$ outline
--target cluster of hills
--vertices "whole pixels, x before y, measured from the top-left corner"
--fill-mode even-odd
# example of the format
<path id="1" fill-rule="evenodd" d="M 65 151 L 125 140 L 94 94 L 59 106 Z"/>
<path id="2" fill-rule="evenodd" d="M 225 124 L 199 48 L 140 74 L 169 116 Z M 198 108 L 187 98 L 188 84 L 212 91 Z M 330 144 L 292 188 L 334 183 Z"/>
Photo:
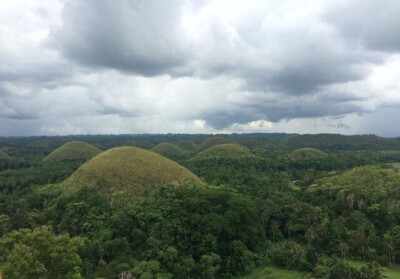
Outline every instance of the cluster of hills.
<path id="1" fill-rule="evenodd" d="M 5 278 L 245 278 L 292 278 L 287 276 L 310 278 L 399 278 L 400 248 L 400 140 L 371 136 L 261 134 L 233 135 L 168 135 L 76 136 L 60 137 L 0 138 L 0 255 L 0 269 Z M 32 268 L 25 268 L 28 263 Z"/>

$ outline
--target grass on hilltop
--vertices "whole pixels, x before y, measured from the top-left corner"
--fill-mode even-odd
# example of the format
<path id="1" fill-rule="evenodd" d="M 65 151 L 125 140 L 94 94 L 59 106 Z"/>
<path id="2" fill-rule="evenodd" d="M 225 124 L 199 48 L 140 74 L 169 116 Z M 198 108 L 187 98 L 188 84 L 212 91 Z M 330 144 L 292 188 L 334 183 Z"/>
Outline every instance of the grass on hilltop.
<path id="1" fill-rule="evenodd" d="M 327 155 L 326 153 L 317 149 L 313 148 L 300 148 L 302 149 L 297 149 L 292 152 L 291 155 L 292 158 L 297 160 L 310 159 L 318 159 L 326 157 Z"/>
<path id="2" fill-rule="evenodd" d="M 400 172 L 400 162 L 396 162 L 392 163 L 388 163 L 387 165 L 388 165 L 398 172 L 399 174 Z"/>
<path id="3" fill-rule="evenodd" d="M 209 138 L 207 139 L 198 146 L 197 150 L 199 151 L 203 151 L 211 147 L 216 145 L 221 144 L 231 143 L 231 141 L 225 138 L 217 137 L 212 137 L 214 138 Z"/>
<path id="4" fill-rule="evenodd" d="M 11 158 L 10 156 L 3 151 L 0 150 L 0 160 L 7 160 Z"/>
<path id="5" fill-rule="evenodd" d="M 194 143 L 194 142 L 186 140 L 181 140 L 183 141 L 179 141 L 176 145 L 182 149 L 188 151 L 195 152 L 197 149 L 197 144 Z"/>
<path id="6" fill-rule="evenodd" d="M 210 148 L 197 154 L 195 158 L 200 160 L 214 158 L 223 158 L 236 159 L 252 157 L 253 156 L 248 149 L 240 145 L 236 144 L 229 143 L 227 144 L 220 144 L 213 146 Z"/>
<path id="7" fill-rule="evenodd" d="M 44 157 L 44 161 L 64 160 L 83 159 L 89 159 L 93 157 L 102 152 L 101 150 L 94 146 L 90 144 L 80 141 L 72 141 L 63 145 L 52 152 L 45 158 Z"/>
<path id="8" fill-rule="evenodd" d="M 140 197 L 152 192 L 162 185 L 168 183 L 178 186 L 193 185 L 202 185 L 201 180 L 191 172 L 179 164 L 153 152 L 138 148 L 132 147 L 117 147 L 104 152 L 98 155 L 83 165 L 70 177 L 63 183 L 63 189 L 79 189 L 85 186 L 92 187 L 96 190 L 102 192 L 108 196 L 114 198 L 119 198 L 131 200 L 136 197 Z"/>
<path id="9" fill-rule="evenodd" d="M 302 274 L 300 272 L 291 270 L 282 269 L 278 267 L 268 266 L 264 267 L 261 267 L 254 269 L 250 274 L 243 276 L 237 278 L 246 279 L 297 279 L 302 278 Z"/>
<path id="10" fill-rule="evenodd" d="M 397 267 L 389 267 L 381 266 L 380 270 L 381 268 L 382 273 L 386 279 L 396 279 L 400 278 L 400 269 L 397 265 Z M 368 263 L 359 261 L 349 260 L 346 262 L 351 266 L 359 270 L 363 267 L 366 267 Z"/>
<path id="11" fill-rule="evenodd" d="M 346 199 L 346 204 L 356 206 L 359 201 L 364 201 L 368 200 L 371 204 L 379 204 L 392 196 L 397 195 L 398 190 L 398 186 L 400 183 L 400 176 L 395 169 L 386 169 L 376 166 L 360 166 L 341 174 L 327 177 L 317 181 L 307 189 L 316 195 L 326 195 L 329 193 L 329 197 L 336 197 L 338 199 Z M 350 203 L 350 196 L 351 200 L 354 201 Z"/>
<path id="12" fill-rule="evenodd" d="M 260 267 L 255 269 L 247 275 L 239 277 L 237 278 L 246 279 L 296 279 L 303 278 L 301 273 L 297 271 L 292 270 L 288 270 L 277 267 L 271 266 L 266 266 L 264 267 Z M 381 265 L 381 270 L 383 275 L 388 279 L 396 279 L 400 278 L 400 271 L 399 267 L 395 267 L 391 268 L 387 267 L 382 267 Z M 366 262 L 352 261 L 346 261 L 349 265 L 359 270 L 363 267 L 368 265 Z"/>
<path id="13" fill-rule="evenodd" d="M 186 154 L 187 152 L 174 144 L 170 143 L 161 143 L 151 149 L 152 151 L 164 156 L 181 156 Z"/>

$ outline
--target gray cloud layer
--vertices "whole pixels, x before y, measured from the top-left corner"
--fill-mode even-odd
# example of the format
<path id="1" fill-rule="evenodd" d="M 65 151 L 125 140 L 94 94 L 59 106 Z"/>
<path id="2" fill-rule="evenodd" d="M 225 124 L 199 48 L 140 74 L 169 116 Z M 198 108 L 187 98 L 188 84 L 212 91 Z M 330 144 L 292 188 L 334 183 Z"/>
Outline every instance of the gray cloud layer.
<path id="1" fill-rule="evenodd" d="M 185 63 L 186 57 L 185 41 L 182 37 L 180 27 L 181 1 L 177 0 L 171 1 L 134 1 L 124 0 L 118 1 L 100 0 L 90 0 L 88 1 L 68 1 L 64 7 L 63 16 L 63 25 L 54 35 L 55 43 L 66 56 L 83 64 L 96 68 L 108 68 L 150 76 L 173 72 Z"/>
<path id="2" fill-rule="evenodd" d="M 333 117 L 374 112 L 384 107 L 399 107 L 397 70 L 399 66 L 400 39 L 396 34 L 400 21 L 400 2 L 392 0 L 378 1 L 288 1 L 199 1 L 181 0 L 165 1 L 123 0 L 119 1 L 101 0 L 39 1 L 29 7 L 18 1 L 3 4 L 10 12 L 0 21 L 0 119 L 36 119 L 37 133 L 64 133 L 52 126 L 64 125 L 67 132 L 84 132 L 102 117 L 122 129 L 158 132 L 162 126 L 173 131 L 214 131 L 262 120 L 276 123 L 291 119 Z M 328 120 L 325 127 L 349 129 L 354 123 L 331 124 Z M 18 16 L 32 24 L 16 24 Z M 73 117 L 81 117 L 85 123 L 80 126 Z M 98 132 L 109 131 L 107 127 L 98 127 Z M 132 126 L 126 126 L 122 121 L 131 121 Z"/>

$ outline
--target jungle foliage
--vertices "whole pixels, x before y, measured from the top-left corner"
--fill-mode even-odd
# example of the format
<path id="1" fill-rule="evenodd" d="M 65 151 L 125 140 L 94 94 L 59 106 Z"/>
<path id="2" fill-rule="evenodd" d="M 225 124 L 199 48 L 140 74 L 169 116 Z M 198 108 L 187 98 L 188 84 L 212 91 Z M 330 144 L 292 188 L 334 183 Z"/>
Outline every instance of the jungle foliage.
<path id="1" fill-rule="evenodd" d="M 400 176 L 399 172 L 400 152 L 400 140 L 371 136 L 259 134 L 239 135 L 142 135 L 0 138 L 0 149 L 8 156 L 0 159 L 0 269 L 4 278 L 142 278 L 241 278 L 250 274 L 248 278 L 260 278 L 274 271 L 282 275 L 295 276 L 300 274 L 305 278 L 383 278 L 383 274 L 395 274 L 400 264 Z M 89 160 L 85 158 L 71 158 L 63 160 L 43 161 L 50 153 L 70 141 L 83 141 L 106 151 Z M 149 149 L 161 143 L 168 150 L 177 145 L 186 150 L 178 156 L 168 155 L 173 161 L 153 152 L 128 146 L 138 146 Z M 180 177 L 192 177 L 177 186 Z M 359 268 L 354 262 L 363 263 Z M 75 191 L 65 191 L 69 187 Z M 140 194 L 140 199 L 132 198 Z"/>

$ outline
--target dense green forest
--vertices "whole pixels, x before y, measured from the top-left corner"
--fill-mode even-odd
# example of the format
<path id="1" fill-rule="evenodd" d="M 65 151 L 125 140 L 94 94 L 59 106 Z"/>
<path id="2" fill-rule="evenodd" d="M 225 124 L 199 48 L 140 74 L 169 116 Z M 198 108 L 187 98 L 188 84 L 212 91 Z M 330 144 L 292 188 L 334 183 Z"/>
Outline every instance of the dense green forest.
<path id="1" fill-rule="evenodd" d="M 400 278 L 400 138 L 382 138 L 372 135 L 347 136 L 330 134 L 310 135 L 276 134 L 188 135 L 183 134 L 145 135 L 88 135 L 57 137 L 0 138 L 0 270 L 4 278 L 89 278 L 147 279 L 188 278 L 310 278 L 351 279 Z"/>

